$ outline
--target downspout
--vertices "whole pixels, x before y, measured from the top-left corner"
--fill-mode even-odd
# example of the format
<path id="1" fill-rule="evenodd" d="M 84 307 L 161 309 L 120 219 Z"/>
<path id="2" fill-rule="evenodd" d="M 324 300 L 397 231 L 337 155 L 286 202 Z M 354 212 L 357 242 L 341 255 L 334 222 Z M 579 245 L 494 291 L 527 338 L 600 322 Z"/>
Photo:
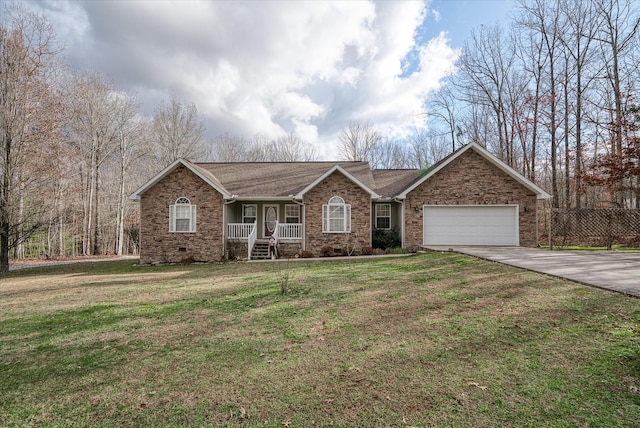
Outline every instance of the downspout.
<path id="1" fill-rule="evenodd" d="M 306 207 L 304 203 L 297 200 L 292 196 L 291 197 L 291 201 L 295 204 L 301 206 L 302 216 L 302 251 L 306 250 Z"/>
<path id="2" fill-rule="evenodd" d="M 227 214 L 227 205 L 229 205 L 236 202 L 237 195 L 231 195 L 230 199 L 224 201 L 223 206 L 223 211 L 222 215 L 223 223 L 222 246 L 222 255 L 224 259 L 227 259 L 226 249 L 227 235 L 227 218 L 226 220 Z"/>
<path id="3" fill-rule="evenodd" d="M 370 247 L 373 247 L 373 234 L 375 219 L 375 209 L 374 200 L 373 196 L 370 200 L 369 220 L 370 226 L 369 235 L 369 239 Z"/>

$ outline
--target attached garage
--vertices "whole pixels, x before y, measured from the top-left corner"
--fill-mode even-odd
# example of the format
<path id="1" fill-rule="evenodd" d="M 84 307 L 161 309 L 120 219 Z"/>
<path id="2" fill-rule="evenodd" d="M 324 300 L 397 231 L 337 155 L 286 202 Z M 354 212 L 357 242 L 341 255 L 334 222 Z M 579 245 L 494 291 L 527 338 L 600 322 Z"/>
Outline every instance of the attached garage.
<path id="1" fill-rule="evenodd" d="M 519 230 L 518 205 L 466 205 L 462 206 L 454 205 L 427 205 L 423 207 L 424 229 L 424 245 L 474 245 L 497 246 L 519 246 Z"/>

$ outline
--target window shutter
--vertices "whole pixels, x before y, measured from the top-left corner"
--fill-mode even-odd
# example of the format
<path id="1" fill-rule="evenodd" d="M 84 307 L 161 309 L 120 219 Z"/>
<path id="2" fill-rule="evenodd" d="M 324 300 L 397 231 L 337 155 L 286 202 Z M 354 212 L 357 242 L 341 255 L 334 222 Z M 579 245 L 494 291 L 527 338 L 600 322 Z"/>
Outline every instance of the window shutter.
<path id="1" fill-rule="evenodd" d="M 191 217 L 190 232 L 196 232 L 196 210 L 197 206 L 193 205 L 191 207 Z"/>
<path id="2" fill-rule="evenodd" d="M 176 206 L 174 205 L 170 205 L 169 210 L 169 232 L 175 232 L 175 216 Z"/>
<path id="3" fill-rule="evenodd" d="M 345 205 L 345 232 L 351 232 L 351 206 L 349 205 Z"/>
<path id="4" fill-rule="evenodd" d="M 323 205 L 322 208 L 322 231 L 324 232 L 328 232 L 329 230 L 329 206 L 327 205 Z"/>

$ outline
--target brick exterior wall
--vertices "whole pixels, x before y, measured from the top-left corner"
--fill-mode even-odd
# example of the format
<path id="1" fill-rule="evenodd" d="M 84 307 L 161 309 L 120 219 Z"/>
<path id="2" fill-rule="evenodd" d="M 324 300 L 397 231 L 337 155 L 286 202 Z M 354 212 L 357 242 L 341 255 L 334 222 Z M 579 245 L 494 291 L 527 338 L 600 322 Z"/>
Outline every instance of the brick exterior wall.
<path id="1" fill-rule="evenodd" d="M 356 253 L 360 253 L 362 247 L 371 247 L 371 210 L 372 204 L 370 194 L 361 188 L 341 173 L 336 171 L 304 195 L 305 213 L 305 248 L 316 256 L 322 256 L 322 247 L 329 246 L 336 249 L 345 247 L 349 241 L 355 247 Z M 322 233 L 322 205 L 327 204 L 332 196 L 338 196 L 344 199 L 345 203 L 351 205 L 351 234 L 343 233 Z"/>
<path id="2" fill-rule="evenodd" d="M 538 243 L 536 216 L 537 199 L 534 193 L 512 178 L 473 150 L 468 150 L 463 154 L 408 194 L 405 203 L 405 223 L 404 246 L 408 248 L 415 248 L 423 245 L 423 215 L 422 206 L 427 205 L 489 205 L 518 204 L 519 216 L 520 246 L 535 247 Z M 417 213 L 413 208 L 417 206 L 421 208 Z"/>
<path id="3" fill-rule="evenodd" d="M 302 247 L 302 242 L 294 242 L 280 241 L 278 245 L 278 252 L 280 257 L 285 258 L 292 258 L 301 253 Z"/>
<path id="4" fill-rule="evenodd" d="M 187 260 L 202 261 L 220 261 L 222 254 L 223 218 L 222 212 L 223 206 L 222 195 L 187 168 L 181 165 L 145 192 L 141 197 L 140 205 L 141 213 L 141 236 L 140 259 L 142 264 L 157 263 L 176 263 Z M 192 204 L 197 206 L 196 233 L 169 232 L 169 207 L 180 197 L 187 197 Z"/>

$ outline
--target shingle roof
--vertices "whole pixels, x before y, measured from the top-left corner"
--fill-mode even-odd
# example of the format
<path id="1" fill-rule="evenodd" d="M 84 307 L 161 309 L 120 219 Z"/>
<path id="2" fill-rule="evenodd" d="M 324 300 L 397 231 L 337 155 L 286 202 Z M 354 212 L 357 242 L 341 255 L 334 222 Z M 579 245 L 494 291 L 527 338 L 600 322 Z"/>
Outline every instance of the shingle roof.
<path id="1" fill-rule="evenodd" d="M 490 154 L 482 147 L 473 142 L 460 148 L 425 171 L 410 169 L 389 169 L 371 170 L 367 162 L 244 162 L 222 163 L 201 163 L 195 164 L 211 182 L 217 183 L 230 194 L 243 198 L 287 197 L 298 194 L 337 165 L 349 174 L 363 186 L 370 190 L 373 197 L 389 198 L 398 197 L 402 199 L 417 186 L 462 154 L 468 150 L 474 150 L 509 175 L 536 193 L 539 199 L 549 198 L 548 194 L 504 163 Z"/>
<path id="2" fill-rule="evenodd" d="M 496 157 L 491 154 L 484 148 L 475 142 L 471 142 L 461 147 L 443 159 L 433 165 L 423 172 L 418 180 L 416 180 L 402 191 L 398 196 L 402 199 L 415 188 L 452 162 L 454 160 L 469 150 L 473 150 L 499 169 L 536 194 L 537 199 L 549 199 L 551 196 L 535 184 Z"/>
<path id="3" fill-rule="evenodd" d="M 188 163 L 204 177 L 205 177 L 209 180 L 228 192 L 228 191 L 213 173 L 212 171 L 206 169 L 201 167 L 200 165 L 189 162 Z"/>
<path id="4" fill-rule="evenodd" d="M 420 178 L 419 171 L 414 169 L 381 169 L 379 170 L 373 170 L 372 172 L 376 185 L 376 192 L 383 197 L 390 198 L 396 196 Z"/>
<path id="5" fill-rule="evenodd" d="M 219 191 L 227 198 L 234 196 L 241 198 L 287 198 L 300 195 L 312 187 L 325 175 L 335 170 L 343 173 L 365 190 L 369 192 L 373 198 L 395 198 L 403 199 L 414 189 L 467 150 L 474 150 L 516 180 L 537 194 L 538 199 L 545 199 L 550 197 L 546 192 L 495 157 L 475 143 L 470 143 L 448 156 L 425 171 L 410 169 L 389 169 L 371 170 L 367 162 L 244 162 L 218 163 L 194 163 L 179 159 L 174 162 L 132 194 L 130 198 L 139 199 L 142 194 L 180 164 L 186 166 Z"/>
<path id="6" fill-rule="evenodd" d="M 336 165 L 338 165 L 370 189 L 374 190 L 377 186 L 372 173 L 367 162 L 234 162 L 230 163 L 200 163 L 196 164 L 199 168 L 207 171 L 214 176 L 229 193 L 241 197 L 286 197 L 297 194 L 314 181 Z"/>

